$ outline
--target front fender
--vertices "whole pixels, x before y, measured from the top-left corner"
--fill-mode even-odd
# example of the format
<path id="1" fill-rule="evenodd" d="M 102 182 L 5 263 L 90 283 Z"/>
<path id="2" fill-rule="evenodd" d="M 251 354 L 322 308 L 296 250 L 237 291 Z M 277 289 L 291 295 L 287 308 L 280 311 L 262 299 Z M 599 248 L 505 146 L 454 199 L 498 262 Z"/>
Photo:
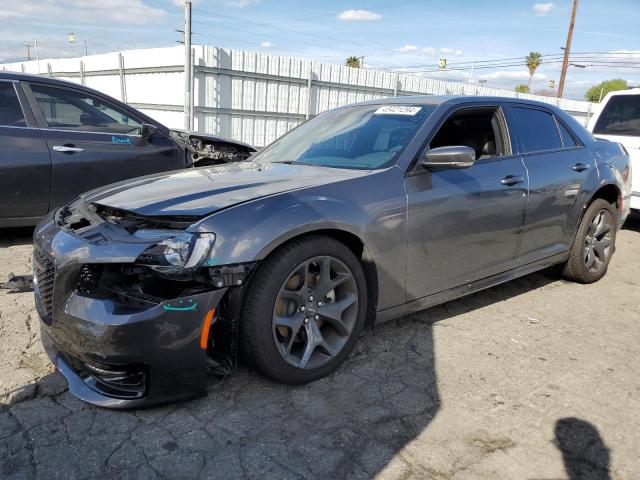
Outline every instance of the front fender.
<path id="1" fill-rule="evenodd" d="M 365 214 L 361 209 L 342 201 L 317 195 L 298 196 L 294 194 L 284 194 L 274 198 L 267 198 L 255 201 L 218 213 L 198 229 L 213 231 L 216 235 L 216 242 L 210 265 L 220 265 L 249 262 L 263 259 L 281 244 L 297 236 L 319 230 L 332 229 L 345 231 L 355 235 L 364 242 Z"/>
<path id="2" fill-rule="evenodd" d="M 258 261 L 263 259 L 279 246 L 297 236 L 321 230 L 336 230 L 349 233 L 359 238 L 370 254 L 378 272 L 379 309 L 403 303 L 406 299 L 404 281 L 406 270 L 406 199 L 401 178 L 395 178 L 397 168 L 383 174 L 374 174 L 351 181 L 287 192 L 243 203 L 215 213 L 191 227 L 191 231 L 207 231 L 216 233 L 216 241 L 209 265 L 224 265 Z"/>

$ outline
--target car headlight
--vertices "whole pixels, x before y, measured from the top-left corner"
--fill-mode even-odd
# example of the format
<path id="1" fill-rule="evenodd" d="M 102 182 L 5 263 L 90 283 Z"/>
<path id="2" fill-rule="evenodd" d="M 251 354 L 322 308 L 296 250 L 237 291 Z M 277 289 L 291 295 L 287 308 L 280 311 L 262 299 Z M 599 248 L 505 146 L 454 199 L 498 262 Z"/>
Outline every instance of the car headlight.
<path id="1" fill-rule="evenodd" d="M 174 233 L 148 248 L 138 256 L 136 263 L 145 265 L 159 272 L 167 274 L 186 274 L 203 265 L 210 253 L 215 241 L 215 233 L 192 233 L 182 232 L 177 234 Z M 163 232 L 146 230 L 139 230 L 133 235 L 143 238 L 157 238 L 163 235 Z M 164 232 L 165 237 L 168 232 Z"/>

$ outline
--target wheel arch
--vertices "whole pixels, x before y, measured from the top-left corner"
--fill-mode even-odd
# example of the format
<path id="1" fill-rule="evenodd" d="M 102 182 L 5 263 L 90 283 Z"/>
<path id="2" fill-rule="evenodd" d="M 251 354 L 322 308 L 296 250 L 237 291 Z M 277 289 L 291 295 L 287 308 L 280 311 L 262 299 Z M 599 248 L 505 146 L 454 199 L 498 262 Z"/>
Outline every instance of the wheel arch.
<path id="1" fill-rule="evenodd" d="M 377 267 L 373 256 L 360 236 L 349 230 L 345 229 L 323 226 L 319 226 L 319 228 L 307 228 L 292 234 L 287 235 L 272 243 L 260 252 L 259 257 L 262 261 L 279 248 L 289 243 L 307 236 L 314 235 L 326 236 L 334 239 L 345 245 L 359 260 L 362 266 L 364 272 L 367 285 L 367 324 L 372 324 L 375 316 L 378 302 L 379 280 Z"/>
<path id="2" fill-rule="evenodd" d="M 616 206 L 617 209 L 620 209 L 622 198 L 622 192 L 618 185 L 611 183 L 606 183 L 598 187 L 588 201 L 584 204 L 581 215 L 581 220 L 589 206 L 597 199 L 603 199 Z"/>

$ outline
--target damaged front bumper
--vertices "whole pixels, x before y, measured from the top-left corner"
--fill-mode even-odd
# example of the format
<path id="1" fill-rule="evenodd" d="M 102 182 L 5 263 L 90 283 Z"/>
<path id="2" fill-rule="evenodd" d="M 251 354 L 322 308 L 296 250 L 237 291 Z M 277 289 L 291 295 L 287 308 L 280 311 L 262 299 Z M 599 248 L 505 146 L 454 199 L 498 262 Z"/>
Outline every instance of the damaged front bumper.
<path id="1" fill-rule="evenodd" d="M 34 288 L 37 311 L 41 318 L 42 341 L 51 360 L 68 381 L 71 393 L 89 403 L 108 408 L 131 408 L 173 402 L 206 394 L 207 338 L 202 341 L 201 336 L 208 335 L 209 324 L 213 330 L 218 317 L 215 313 L 228 288 L 214 288 L 156 302 L 124 298 L 122 294 L 110 296 L 96 295 L 79 286 L 80 282 L 87 282 L 87 265 L 131 264 L 148 244 L 141 242 L 110 242 L 108 229 L 99 232 L 106 241 L 93 242 L 63 230 L 49 217 L 40 224 L 34 235 Z"/>

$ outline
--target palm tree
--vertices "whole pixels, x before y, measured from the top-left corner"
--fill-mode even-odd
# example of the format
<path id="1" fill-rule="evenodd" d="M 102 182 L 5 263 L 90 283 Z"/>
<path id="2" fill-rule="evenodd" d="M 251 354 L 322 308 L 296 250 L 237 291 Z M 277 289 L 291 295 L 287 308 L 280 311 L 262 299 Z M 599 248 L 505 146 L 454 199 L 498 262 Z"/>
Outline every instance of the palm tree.
<path id="1" fill-rule="evenodd" d="M 345 65 L 354 68 L 360 68 L 361 64 L 360 63 L 360 58 L 359 58 L 355 56 L 349 56 L 346 60 Z"/>
<path id="2" fill-rule="evenodd" d="M 528 56 L 525 59 L 525 63 L 528 69 L 529 75 L 528 89 L 531 90 L 531 84 L 532 78 L 535 72 L 538 67 L 542 62 L 541 54 L 538 52 L 530 52 Z"/>

